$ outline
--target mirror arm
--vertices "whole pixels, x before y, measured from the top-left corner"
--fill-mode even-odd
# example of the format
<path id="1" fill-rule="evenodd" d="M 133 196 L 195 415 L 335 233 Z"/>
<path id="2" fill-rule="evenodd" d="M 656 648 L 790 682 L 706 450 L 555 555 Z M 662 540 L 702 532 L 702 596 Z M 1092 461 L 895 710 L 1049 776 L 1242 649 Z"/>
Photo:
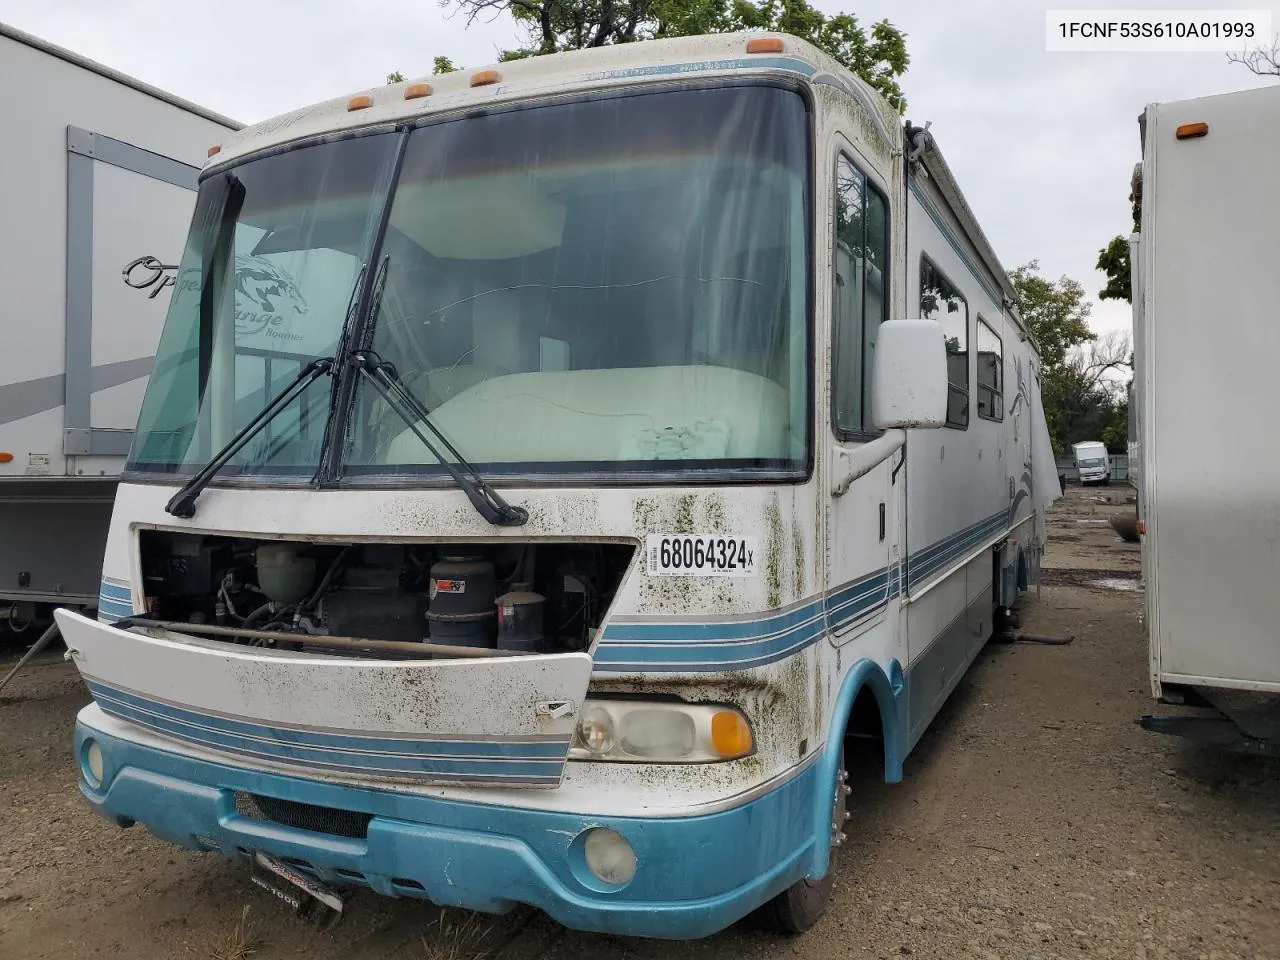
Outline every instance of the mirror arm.
<path id="1" fill-rule="evenodd" d="M 842 497 L 854 482 L 874 469 L 903 447 L 906 437 L 905 431 L 900 429 L 890 429 L 880 437 L 858 448 L 851 457 L 852 465 L 850 471 L 832 490 L 832 497 Z"/>

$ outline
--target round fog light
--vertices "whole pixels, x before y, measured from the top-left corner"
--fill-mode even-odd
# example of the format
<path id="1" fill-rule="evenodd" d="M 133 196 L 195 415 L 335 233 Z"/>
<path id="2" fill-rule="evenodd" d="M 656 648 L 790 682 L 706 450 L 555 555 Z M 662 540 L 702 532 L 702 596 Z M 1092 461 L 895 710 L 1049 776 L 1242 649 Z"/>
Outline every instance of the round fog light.
<path id="1" fill-rule="evenodd" d="M 634 852 L 627 840 L 615 831 L 605 828 L 594 828 L 587 833 L 584 846 L 586 864 L 593 874 L 605 883 L 619 885 L 628 883 L 635 875 L 637 864 Z"/>
<path id="2" fill-rule="evenodd" d="M 86 741 L 83 750 L 83 771 L 91 786 L 97 787 L 101 785 L 104 779 L 105 769 L 104 758 L 99 744 L 91 739 Z"/>

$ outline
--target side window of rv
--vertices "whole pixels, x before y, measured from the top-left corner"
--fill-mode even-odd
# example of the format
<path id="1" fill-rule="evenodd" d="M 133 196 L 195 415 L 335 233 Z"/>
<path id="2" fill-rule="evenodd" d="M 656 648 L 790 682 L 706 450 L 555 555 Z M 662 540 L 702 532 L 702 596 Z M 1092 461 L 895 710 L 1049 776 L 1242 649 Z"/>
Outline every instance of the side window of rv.
<path id="1" fill-rule="evenodd" d="M 946 340 L 949 393 L 946 426 L 965 430 L 969 422 L 969 344 L 968 305 L 960 291 L 927 257 L 921 256 L 920 301 L 921 317 L 938 321 L 942 327 Z"/>
<path id="2" fill-rule="evenodd" d="M 837 158 L 833 250 L 833 359 L 832 372 L 833 426 L 842 440 L 875 433 L 870 407 L 871 379 L 878 326 L 887 318 L 887 269 L 889 248 L 888 205 L 884 196 L 843 153 Z"/>
<path id="3" fill-rule="evenodd" d="M 997 421 L 1003 421 L 1003 373 L 1002 342 L 1000 337 L 980 314 L 977 329 L 977 412 L 979 417 Z"/>

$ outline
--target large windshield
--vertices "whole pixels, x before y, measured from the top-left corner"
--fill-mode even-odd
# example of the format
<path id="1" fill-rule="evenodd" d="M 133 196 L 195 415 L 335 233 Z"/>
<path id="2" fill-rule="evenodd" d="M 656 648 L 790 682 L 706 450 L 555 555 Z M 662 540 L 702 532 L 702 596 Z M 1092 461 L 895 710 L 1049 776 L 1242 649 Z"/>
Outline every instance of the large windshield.
<path id="1" fill-rule="evenodd" d="M 805 466 L 808 430 L 807 215 L 808 122 L 804 102 L 794 91 L 748 86 L 615 96 L 431 123 L 410 132 L 393 192 L 382 187 L 399 133 L 312 146 L 238 166 L 233 175 L 249 188 L 234 222 L 234 296 L 201 339 L 202 258 L 228 216 L 212 182 L 202 185 L 201 205 L 224 210 L 198 226 L 182 270 L 192 276 L 171 310 L 135 446 L 135 468 L 187 471 L 199 466 L 219 423 L 242 425 L 312 357 L 334 355 L 349 314 L 360 343 L 388 362 L 462 456 L 485 473 L 545 474 L 726 469 L 796 471 Z M 362 380 L 343 423 L 342 472 L 347 477 L 430 475 L 441 469 L 418 435 Z M 228 472 L 312 474 L 318 469 L 332 386 L 324 377 L 227 468 Z M 351 309 L 362 266 L 368 264 L 371 316 Z M 391 205 L 382 242 L 372 249 L 388 194 Z"/>

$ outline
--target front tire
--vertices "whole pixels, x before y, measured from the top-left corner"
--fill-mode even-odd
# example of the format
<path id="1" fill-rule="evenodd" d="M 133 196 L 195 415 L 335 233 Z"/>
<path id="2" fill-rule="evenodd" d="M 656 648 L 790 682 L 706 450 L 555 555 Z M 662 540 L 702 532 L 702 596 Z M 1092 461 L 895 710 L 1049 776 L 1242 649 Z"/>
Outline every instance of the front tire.
<path id="1" fill-rule="evenodd" d="M 825 876 L 819 880 L 803 878 L 759 908 L 754 918 L 757 924 L 764 929 L 783 934 L 798 935 L 810 929 L 824 913 L 829 903 L 834 885 L 837 849 L 845 840 L 843 829 L 847 818 L 848 776 L 843 755 L 837 775 L 832 806 L 829 865 Z"/>

